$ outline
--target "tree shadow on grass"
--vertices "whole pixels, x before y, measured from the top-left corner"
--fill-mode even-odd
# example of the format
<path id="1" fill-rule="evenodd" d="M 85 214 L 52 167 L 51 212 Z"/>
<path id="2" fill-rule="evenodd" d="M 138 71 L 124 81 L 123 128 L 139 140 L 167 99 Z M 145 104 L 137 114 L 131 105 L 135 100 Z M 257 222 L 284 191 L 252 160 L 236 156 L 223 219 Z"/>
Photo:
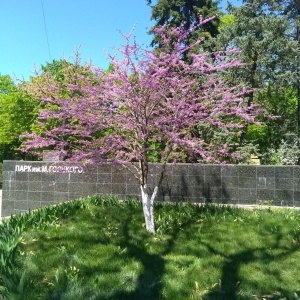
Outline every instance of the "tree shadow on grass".
<path id="1" fill-rule="evenodd" d="M 80 235 L 80 242 L 88 249 L 98 244 L 106 246 L 110 244 L 121 249 L 126 249 L 122 255 L 124 255 L 124 265 L 127 260 L 136 262 L 140 265 L 139 274 L 134 279 L 135 286 L 130 282 L 130 286 L 125 286 L 124 283 L 119 287 L 111 289 L 109 295 L 95 293 L 91 299 L 126 300 L 157 300 L 162 298 L 163 284 L 166 263 L 164 257 L 172 251 L 174 243 L 178 237 L 179 230 L 172 230 L 173 234 L 169 234 L 167 238 L 163 240 L 160 245 L 160 241 L 155 249 L 156 245 L 152 245 L 155 250 L 151 251 L 148 246 L 148 241 L 150 247 L 153 240 L 157 241 L 158 237 L 146 232 L 145 228 L 141 229 L 140 233 L 136 221 L 136 212 L 133 207 L 133 211 L 127 214 L 130 209 L 126 210 L 126 215 L 123 219 L 123 211 L 118 211 L 120 218 L 116 217 L 120 223 L 113 223 L 111 233 L 119 232 L 117 238 L 111 238 L 102 231 L 101 234 L 91 236 L 91 232 L 96 232 L 99 226 L 104 226 L 105 223 L 100 223 L 95 222 L 93 226 L 84 228 L 89 231 Z M 71 292 L 70 287 L 72 283 L 65 275 L 64 271 L 69 269 L 76 252 L 76 247 L 73 247 L 70 251 L 66 245 L 77 245 L 75 241 L 78 239 L 78 233 L 74 232 L 70 235 L 67 231 L 61 236 L 55 236 L 40 242 L 42 249 L 46 252 L 53 244 L 60 251 L 65 251 L 62 262 L 62 275 L 59 284 L 47 292 L 47 299 L 63 299 Z M 116 268 L 108 266 L 104 271 L 105 265 L 96 265 L 91 266 L 84 266 L 80 268 L 81 271 L 80 276 L 89 278 L 92 273 L 100 273 L 111 276 L 119 276 L 120 269 L 119 264 Z M 96 290 L 95 286 L 95 290 L 91 291 L 87 288 L 83 293 L 86 297 Z M 57 245 L 61 244 L 61 250 Z M 111 260 L 114 256 L 109 256 Z M 87 213 L 86 217 L 90 216 Z"/>
<path id="2" fill-rule="evenodd" d="M 123 239 L 120 245 L 122 248 L 126 248 L 127 250 L 126 254 L 131 258 L 138 261 L 142 266 L 142 270 L 137 280 L 136 288 L 132 291 L 128 292 L 124 291 L 120 291 L 107 299 L 133 300 L 134 299 L 159 299 L 161 294 L 162 286 L 162 278 L 165 268 L 165 264 L 163 256 L 159 254 L 152 254 L 148 252 L 146 247 L 145 247 L 144 243 L 140 243 L 131 236 L 129 232 L 130 218 L 127 218 L 127 220 L 123 225 Z"/>
<path id="3" fill-rule="evenodd" d="M 105 299 L 116 300 L 157 300 L 162 298 L 163 282 L 163 278 L 165 270 L 165 255 L 171 252 L 175 241 L 177 240 L 178 231 L 174 230 L 174 233 L 169 238 L 165 247 L 165 249 L 156 254 L 150 253 L 147 248 L 146 243 L 142 242 L 130 235 L 130 224 L 132 220 L 131 216 L 129 215 L 123 225 L 122 231 L 123 237 L 120 247 L 127 249 L 126 255 L 142 264 L 142 270 L 137 280 L 136 288 L 132 292 L 121 291 Z"/>
<path id="4" fill-rule="evenodd" d="M 237 297 L 239 285 L 239 278 L 238 274 L 241 266 L 249 263 L 255 260 L 254 252 L 257 249 L 250 249 L 227 257 L 227 261 L 224 265 L 221 272 L 222 272 L 220 286 L 215 287 L 215 288 L 203 297 L 203 299 L 208 300 L 219 299 L 230 300 L 234 300 L 238 299 Z M 221 255 L 212 248 L 207 245 L 211 252 L 212 253 Z"/>
<path id="5" fill-rule="evenodd" d="M 214 288 L 202 297 L 203 300 L 228 300 L 247 299 L 239 294 L 240 281 L 239 272 L 241 266 L 246 265 L 253 262 L 259 262 L 263 263 L 267 265 L 272 262 L 276 259 L 279 259 L 296 251 L 300 251 L 298 247 L 293 247 L 289 249 L 285 247 L 280 246 L 280 241 L 283 236 L 279 231 L 278 233 L 273 248 L 282 250 L 280 254 L 273 255 L 269 254 L 270 247 L 251 248 L 241 252 L 227 256 L 225 256 L 227 261 L 225 262 L 221 271 L 221 278 L 220 285 Z M 288 299 L 281 297 L 286 295 L 287 291 L 282 290 L 280 291 L 270 291 L 271 294 L 264 297 L 276 300 L 274 299 Z M 224 254 L 211 247 L 209 244 L 204 244 L 212 254 L 224 256 Z M 280 292 L 280 295 L 275 296 L 274 292 Z"/>

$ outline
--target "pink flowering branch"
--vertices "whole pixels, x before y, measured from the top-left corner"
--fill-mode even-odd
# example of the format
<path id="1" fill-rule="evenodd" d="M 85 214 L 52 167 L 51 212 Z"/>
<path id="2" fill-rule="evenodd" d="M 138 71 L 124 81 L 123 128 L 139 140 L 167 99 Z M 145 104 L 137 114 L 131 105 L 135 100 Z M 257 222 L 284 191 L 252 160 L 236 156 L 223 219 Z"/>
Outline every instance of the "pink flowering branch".
<path id="1" fill-rule="evenodd" d="M 24 144 L 25 150 L 52 147 L 67 154 L 68 159 L 92 162 L 110 161 L 127 166 L 139 181 L 144 207 L 145 221 L 150 232 L 154 232 L 153 213 L 151 217 L 152 204 L 158 189 L 158 185 L 154 190 L 153 196 L 149 196 L 147 191 L 148 171 L 148 164 L 152 155 L 156 155 L 157 159 L 163 163 L 179 161 L 182 155 L 187 155 L 194 160 L 204 160 L 208 162 L 219 163 L 225 162 L 230 156 L 235 157 L 229 143 L 212 145 L 200 137 L 196 129 L 200 122 L 207 124 L 213 128 L 222 129 L 228 136 L 237 134 L 245 122 L 255 122 L 256 117 L 262 112 L 254 105 L 247 107 L 242 97 L 248 92 L 246 88 L 229 86 L 222 76 L 222 70 L 244 66 L 232 57 L 233 50 L 229 50 L 229 55 L 219 52 L 213 54 L 199 51 L 195 53 L 191 52 L 189 62 L 182 60 L 182 54 L 198 46 L 199 42 L 189 46 L 183 46 L 182 42 L 194 29 L 185 32 L 182 27 L 174 28 L 163 27 L 154 30 L 160 35 L 163 47 L 157 51 L 145 50 L 135 42 L 131 43 L 132 33 L 124 37 L 126 44 L 118 50 L 122 58 L 118 59 L 119 55 L 109 55 L 113 71 L 109 72 L 93 69 L 97 84 L 87 81 L 80 85 L 68 85 L 69 90 L 78 93 L 75 98 L 60 99 L 52 108 L 48 106 L 40 112 L 40 121 L 45 123 L 41 134 L 26 135 L 27 140 Z M 49 119 L 55 121 L 53 127 L 49 126 Z M 199 26 L 211 20 L 200 21 Z M 174 47 L 169 47 L 171 42 Z"/>

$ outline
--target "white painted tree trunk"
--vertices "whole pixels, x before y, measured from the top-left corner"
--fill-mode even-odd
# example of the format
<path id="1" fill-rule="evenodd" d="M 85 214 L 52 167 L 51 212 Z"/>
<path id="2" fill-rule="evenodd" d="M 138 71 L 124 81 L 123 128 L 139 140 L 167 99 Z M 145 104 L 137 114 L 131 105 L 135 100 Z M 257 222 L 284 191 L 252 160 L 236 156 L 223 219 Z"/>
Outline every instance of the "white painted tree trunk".
<path id="1" fill-rule="evenodd" d="M 151 233 L 155 234 L 154 215 L 153 205 L 158 189 L 157 185 L 156 187 L 155 187 L 151 197 L 149 195 L 147 191 L 147 185 L 141 185 L 142 202 L 143 210 L 145 221 L 147 231 L 148 231 Z"/>

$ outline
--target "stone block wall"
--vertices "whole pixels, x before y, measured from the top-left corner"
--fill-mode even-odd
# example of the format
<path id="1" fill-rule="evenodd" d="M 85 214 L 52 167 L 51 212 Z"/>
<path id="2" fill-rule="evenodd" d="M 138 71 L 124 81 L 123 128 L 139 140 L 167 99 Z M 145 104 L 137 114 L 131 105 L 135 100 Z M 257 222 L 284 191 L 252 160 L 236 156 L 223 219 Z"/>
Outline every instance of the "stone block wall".
<path id="1" fill-rule="evenodd" d="M 166 174 L 158 195 L 158 201 L 189 201 L 199 203 L 208 202 L 228 204 L 257 204 L 270 203 L 281 206 L 295 206 L 300 207 L 300 166 L 222 165 L 181 164 L 171 164 L 166 166 Z M 140 198 L 140 187 L 131 173 L 120 166 L 107 164 L 81 166 L 80 164 L 68 164 L 60 162 L 55 163 L 20 161 L 3 161 L 2 217 L 38 208 L 46 205 L 50 205 L 89 195 L 114 195 L 121 199 Z M 149 170 L 149 189 L 152 190 L 157 181 L 162 165 L 158 164 L 151 164 Z"/>

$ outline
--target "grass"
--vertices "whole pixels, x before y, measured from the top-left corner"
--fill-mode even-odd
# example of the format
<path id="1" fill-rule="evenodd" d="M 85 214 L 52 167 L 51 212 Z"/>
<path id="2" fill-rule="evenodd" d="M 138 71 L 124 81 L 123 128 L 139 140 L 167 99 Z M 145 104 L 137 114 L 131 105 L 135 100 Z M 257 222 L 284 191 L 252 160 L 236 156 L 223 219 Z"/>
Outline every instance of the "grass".
<path id="1" fill-rule="evenodd" d="M 242 209 L 207 205 L 201 207 L 190 204 L 156 204 L 155 208 L 157 235 L 152 235 L 147 233 L 144 227 L 142 209 L 138 201 L 120 202 L 112 198 L 106 199 L 92 197 L 62 205 L 65 208 L 50 208 L 42 213 L 38 211 L 30 215 L 30 226 L 24 226 L 18 234 L 15 258 L 12 264 L 14 272 L 10 273 L 18 278 L 20 298 L 15 298 L 19 291 L 10 292 L 6 287 L 7 299 L 143 299 L 210 299 L 300 299 L 300 212 L 289 210 L 261 210 L 247 211 Z M 34 214 L 44 215 L 38 222 Z M 44 218 L 48 220 L 44 223 L 40 220 Z M 58 209 L 64 213 L 57 214 Z"/>

